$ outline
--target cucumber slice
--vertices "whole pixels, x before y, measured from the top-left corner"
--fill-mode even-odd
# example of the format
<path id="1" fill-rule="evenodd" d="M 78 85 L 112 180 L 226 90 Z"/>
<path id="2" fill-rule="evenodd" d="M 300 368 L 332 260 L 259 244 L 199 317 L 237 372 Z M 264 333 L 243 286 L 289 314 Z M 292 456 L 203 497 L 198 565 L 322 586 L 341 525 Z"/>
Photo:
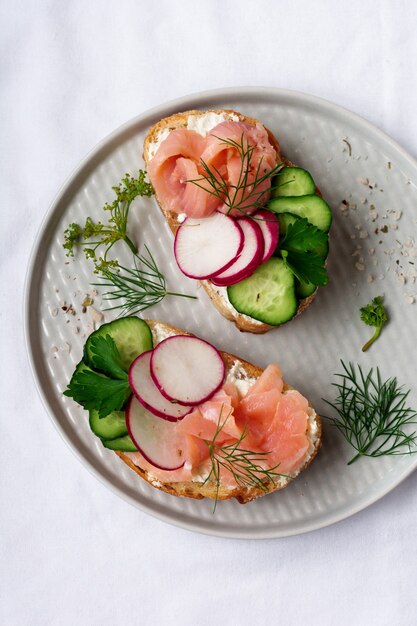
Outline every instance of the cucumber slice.
<path id="1" fill-rule="evenodd" d="M 286 166 L 280 170 L 280 172 L 272 179 L 272 197 L 289 196 L 301 196 L 314 194 L 316 190 L 316 185 L 310 173 L 302 168 L 290 166 Z"/>
<path id="2" fill-rule="evenodd" d="M 137 451 L 137 448 L 131 439 L 129 435 L 124 435 L 126 436 L 121 437 L 108 441 L 102 441 L 103 446 L 108 449 L 129 452 L 133 452 Z"/>
<path id="3" fill-rule="evenodd" d="M 232 286 L 228 287 L 227 291 L 230 302 L 237 311 L 250 317 L 272 326 L 277 326 L 291 319 L 296 313 L 298 304 L 295 293 L 294 276 L 290 269 L 286 267 L 283 261 L 277 258 L 272 258 L 258 267 L 256 271 L 248 278 Z"/>
<path id="4" fill-rule="evenodd" d="M 92 366 L 90 347 L 92 338 L 96 336 L 103 336 L 110 335 L 113 339 L 117 347 L 121 357 L 121 363 L 124 370 L 127 371 L 134 359 L 142 353 L 153 348 L 153 343 L 151 330 L 144 320 L 133 316 L 124 317 L 103 325 L 89 336 L 84 348 L 84 359 L 87 364 Z"/>
<path id="5" fill-rule="evenodd" d="M 101 419 L 97 410 L 91 410 L 89 413 L 89 421 L 90 427 L 93 433 L 104 440 L 112 440 L 127 435 L 128 431 L 126 426 L 125 411 L 114 411 L 105 417 Z"/>
<path id="6" fill-rule="evenodd" d="M 302 299 L 306 298 L 313 294 L 317 287 L 316 285 L 296 279 L 295 283 L 296 285 L 296 293 L 299 298 Z"/>
<path id="7" fill-rule="evenodd" d="M 287 232 L 289 225 L 292 224 L 301 218 L 297 216 L 290 213 L 282 213 L 278 215 L 280 237 L 284 237 Z M 323 259 L 327 259 L 329 248 L 328 237 L 325 244 L 321 244 L 316 246 L 313 250 L 315 252 Z"/>
<path id="8" fill-rule="evenodd" d="M 332 220 L 332 214 L 329 206 L 319 195 L 307 195 L 298 197 L 280 197 L 271 199 L 266 208 L 278 214 L 285 213 L 291 213 L 300 217 L 304 217 L 311 223 L 321 230 L 328 232 L 330 228 Z"/>
<path id="9" fill-rule="evenodd" d="M 283 236 L 287 233 L 288 229 L 289 226 L 294 223 L 299 219 L 301 219 L 301 218 L 293 214 L 289 213 L 282 213 L 278 215 L 279 226 L 279 230 L 280 236 L 283 235 Z"/>

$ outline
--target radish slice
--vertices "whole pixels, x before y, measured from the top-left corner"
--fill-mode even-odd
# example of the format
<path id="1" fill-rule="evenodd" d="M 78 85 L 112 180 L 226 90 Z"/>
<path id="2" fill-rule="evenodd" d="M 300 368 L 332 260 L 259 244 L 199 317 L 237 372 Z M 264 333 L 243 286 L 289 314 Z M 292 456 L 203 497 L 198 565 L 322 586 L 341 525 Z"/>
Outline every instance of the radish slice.
<path id="1" fill-rule="evenodd" d="M 150 371 L 150 364 L 152 351 L 148 351 L 143 353 L 132 362 L 129 371 L 129 383 L 136 397 L 142 405 L 155 415 L 169 421 L 176 421 L 181 419 L 191 411 L 193 407 L 188 407 L 174 403 L 168 400 L 162 395 L 152 379 Z"/>
<path id="2" fill-rule="evenodd" d="M 264 255 L 264 238 L 260 227 L 257 222 L 250 218 L 242 218 L 237 220 L 244 234 L 244 243 L 242 251 L 240 255 L 237 259 L 229 268 L 213 277 L 212 281 L 215 285 L 222 286 L 228 286 L 237 283 L 251 275 L 261 262 Z"/>
<path id="3" fill-rule="evenodd" d="M 225 374 L 225 365 L 219 352 L 210 344 L 198 338 L 182 335 L 178 335 L 166 339 L 159 343 L 153 352 L 150 365 L 151 375 L 160 392 L 169 400 L 174 400 L 183 405 L 197 405 L 209 399 L 222 385 Z"/>
<path id="4" fill-rule="evenodd" d="M 192 218 L 187 218 L 177 230 L 174 245 L 174 254 L 179 267 L 186 276 L 198 279 L 208 278 L 223 271 L 233 263 L 242 250 L 244 237 L 241 229 L 237 221 L 221 213 L 216 212 L 209 217 L 200 219 Z"/>
<path id="5" fill-rule="evenodd" d="M 262 264 L 271 257 L 277 246 L 279 237 L 279 223 L 277 215 L 273 212 L 262 209 L 256 212 L 254 216 L 256 222 L 261 229 L 264 239 L 265 252 L 261 262 Z"/>
<path id="6" fill-rule="evenodd" d="M 126 423 L 129 434 L 132 440 L 138 449 L 148 462 L 160 469 L 167 470 L 176 470 L 182 468 L 185 462 L 184 453 L 186 442 L 185 436 L 178 432 L 177 425 L 168 421 L 157 417 L 151 413 L 139 402 L 135 396 L 131 396 L 126 412 Z"/>

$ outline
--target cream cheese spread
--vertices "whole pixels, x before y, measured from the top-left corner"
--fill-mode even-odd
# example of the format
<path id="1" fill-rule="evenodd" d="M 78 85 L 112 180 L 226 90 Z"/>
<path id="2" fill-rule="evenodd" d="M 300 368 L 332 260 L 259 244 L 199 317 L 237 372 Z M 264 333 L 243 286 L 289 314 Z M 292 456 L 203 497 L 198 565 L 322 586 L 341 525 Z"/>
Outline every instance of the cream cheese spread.
<path id="1" fill-rule="evenodd" d="M 187 128 L 188 130 L 192 130 L 203 136 L 204 136 L 217 125 L 227 120 L 239 121 L 239 117 L 236 115 L 223 112 L 222 113 L 208 112 L 206 114 L 202 115 L 193 114 L 188 117 Z M 148 159 L 152 160 L 161 144 L 168 136 L 171 129 L 167 128 L 163 128 L 159 133 L 156 139 L 148 145 Z"/>

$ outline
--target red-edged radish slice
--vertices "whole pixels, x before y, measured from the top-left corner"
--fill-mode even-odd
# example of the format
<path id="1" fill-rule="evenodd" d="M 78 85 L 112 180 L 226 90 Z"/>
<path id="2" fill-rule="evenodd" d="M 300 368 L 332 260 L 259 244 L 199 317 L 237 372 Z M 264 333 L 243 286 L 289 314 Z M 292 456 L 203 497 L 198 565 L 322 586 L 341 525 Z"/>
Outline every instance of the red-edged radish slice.
<path id="1" fill-rule="evenodd" d="M 136 397 L 142 405 L 155 415 L 169 421 L 175 421 L 180 420 L 191 411 L 193 407 L 187 407 L 168 400 L 162 395 L 152 379 L 150 371 L 150 364 L 152 351 L 148 351 L 143 353 L 132 362 L 129 371 L 129 383 Z"/>
<path id="2" fill-rule="evenodd" d="M 182 335 L 177 335 L 166 339 L 159 343 L 153 352 L 150 365 L 151 375 L 160 392 L 169 400 L 173 400 L 185 405 L 197 405 L 209 399 L 222 385 L 225 375 L 225 365 L 219 352 L 210 344 L 198 338 Z"/>
<path id="3" fill-rule="evenodd" d="M 256 221 L 250 218 L 242 218 L 237 220 L 244 234 L 244 244 L 241 254 L 231 266 L 211 279 L 214 284 L 220 286 L 228 286 L 237 283 L 251 275 L 261 262 L 264 255 L 264 239 L 261 228 Z"/>
<path id="4" fill-rule="evenodd" d="M 166 420 L 158 418 L 147 410 L 133 394 L 126 409 L 126 423 L 129 434 L 132 440 L 140 452 L 148 462 L 160 469 L 167 470 L 176 470 L 182 468 L 185 462 L 184 453 L 186 442 L 184 435 L 178 432 L 177 425 Z"/>
<path id="5" fill-rule="evenodd" d="M 264 239 L 265 251 L 261 263 L 263 263 L 269 259 L 275 250 L 279 239 L 279 223 L 277 215 L 270 211 L 262 209 L 256 212 L 253 217 L 261 229 Z"/>
<path id="6" fill-rule="evenodd" d="M 233 263 L 242 250 L 244 238 L 242 231 L 237 221 L 221 213 L 215 212 L 209 217 L 200 219 L 192 218 L 187 218 L 177 230 L 174 245 L 174 252 L 177 263 L 182 272 L 189 277 L 199 279 L 208 278 L 223 271 Z"/>

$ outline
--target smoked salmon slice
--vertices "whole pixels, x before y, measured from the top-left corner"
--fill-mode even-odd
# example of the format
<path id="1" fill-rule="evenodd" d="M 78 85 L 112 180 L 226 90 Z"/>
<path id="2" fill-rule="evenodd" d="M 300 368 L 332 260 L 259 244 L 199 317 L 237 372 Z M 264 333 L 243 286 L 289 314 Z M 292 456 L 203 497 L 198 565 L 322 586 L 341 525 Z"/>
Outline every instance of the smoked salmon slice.
<path id="1" fill-rule="evenodd" d="M 160 145 L 148 168 L 149 177 L 159 201 L 169 210 L 178 213 L 185 213 L 190 217 L 202 217 L 209 216 L 220 204 L 220 200 L 207 191 L 209 187 L 202 175 L 201 155 L 204 149 L 206 140 L 196 132 L 183 128 L 171 130 L 168 136 Z M 199 183 L 194 184 L 193 180 Z"/>
<path id="2" fill-rule="evenodd" d="M 280 368 L 275 364 L 270 364 L 266 368 L 261 375 L 250 388 L 247 393 L 247 396 L 268 391 L 272 389 L 276 389 L 281 392 L 283 388 L 283 383 L 282 374 Z"/>
<path id="3" fill-rule="evenodd" d="M 216 442 L 220 444 L 226 440 L 232 438 L 238 439 L 241 434 L 241 430 L 237 425 L 233 413 L 233 407 L 227 405 L 221 402 L 209 401 L 204 403 L 196 410 L 186 416 L 181 422 L 179 426 L 179 431 L 185 434 L 193 435 L 207 441 L 212 441 L 220 426 L 222 426 L 216 438 Z"/>
<path id="4" fill-rule="evenodd" d="M 214 446 L 218 446 L 218 455 L 227 454 L 226 445 L 237 445 L 239 449 L 251 451 L 253 461 L 259 466 L 265 468 L 274 468 L 274 472 L 285 475 L 290 473 L 298 467 L 309 451 L 309 441 L 307 436 L 309 413 L 308 401 L 298 391 L 292 390 L 283 391 L 283 382 L 280 368 L 272 363 L 264 371 L 244 396 L 240 397 L 237 387 L 229 380 L 212 398 L 197 407 L 173 426 L 183 437 L 182 451 L 185 463 L 181 469 L 171 471 L 161 470 L 148 463 L 139 452 L 127 454 L 130 459 L 135 460 L 158 480 L 176 482 L 194 479 L 201 481 L 208 475 L 212 467 L 209 446 L 215 436 Z M 236 486 L 236 479 L 227 463 L 220 463 L 218 468 L 222 484 L 231 488 Z"/>
<path id="5" fill-rule="evenodd" d="M 194 131 L 183 128 L 172 130 L 159 146 L 148 167 L 148 174 L 159 201 L 168 210 L 196 218 L 207 217 L 217 210 L 236 216 L 245 213 L 252 213 L 268 200 L 271 183 L 270 177 L 264 178 L 276 165 L 276 151 L 270 143 L 266 129 L 259 123 L 255 126 L 241 122 L 227 121 L 216 125 L 205 138 Z M 217 196 L 214 192 L 213 181 L 210 184 L 207 167 L 214 181 L 221 182 L 220 188 L 215 182 Z M 231 210 L 230 203 L 237 207 Z M 243 156 L 247 151 L 247 159 Z"/>
<path id="6" fill-rule="evenodd" d="M 229 186 L 229 197 L 218 210 L 236 216 L 246 213 L 252 213 L 268 200 L 271 183 L 270 177 L 264 179 L 262 178 L 272 170 L 276 163 L 276 152 L 270 143 L 265 128 L 258 124 L 254 126 L 241 122 L 227 121 L 221 123 L 211 130 L 207 136 L 206 147 L 200 158 L 211 171 L 220 173 L 219 174 Z M 230 200 L 236 208 L 230 209 Z M 254 186 L 255 180 L 259 182 Z"/>
<path id="7" fill-rule="evenodd" d="M 281 392 L 277 389 L 272 389 L 259 393 L 247 394 L 240 402 L 236 410 L 237 423 L 242 429 L 246 427 L 255 441 L 261 441 L 264 433 L 268 430 L 274 417 L 278 405 L 281 399 Z"/>

